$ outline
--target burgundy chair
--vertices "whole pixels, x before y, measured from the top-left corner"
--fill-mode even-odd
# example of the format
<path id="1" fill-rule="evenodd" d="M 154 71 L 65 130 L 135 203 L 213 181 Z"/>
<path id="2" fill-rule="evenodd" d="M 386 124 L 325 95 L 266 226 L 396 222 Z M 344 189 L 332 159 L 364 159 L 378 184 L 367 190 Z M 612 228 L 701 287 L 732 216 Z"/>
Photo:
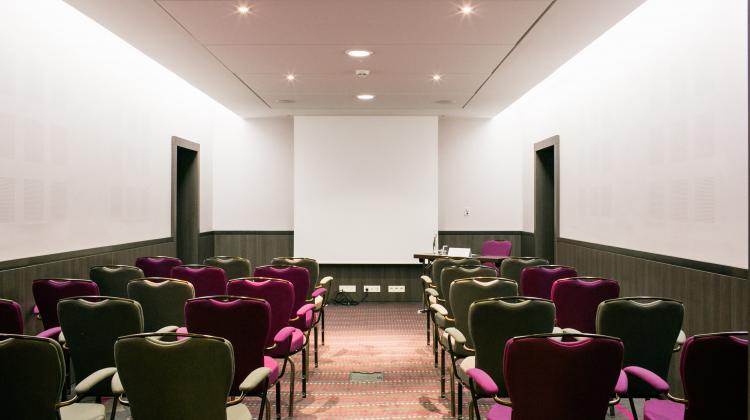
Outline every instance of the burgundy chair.
<path id="1" fill-rule="evenodd" d="M 139 268 L 144 272 L 143 277 L 170 277 L 172 269 L 183 264 L 183 263 L 179 258 L 164 256 L 149 256 L 147 257 L 140 257 L 136 259 L 135 266 Z"/>
<path id="2" fill-rule="evenodd" d="M 566 278 L 578 276 L 577 270 L 571 267 L 556 265 L 541 265 L 524 268 L 521 272 L 519 285 L 522 296 L 535 297 L 546 299 L 550 299 L 552 286 L 556 280 Z"/>
<path id="3" fill-rule="evenodd" d="M 78 279 L 38 279 L 33 281 L 32 286 L 33 295 L 45 330 L 60 326 L 59 322 L 57 307 L 59 301 L 65 298 L 81 296 L 99 296 L 99 289 L 96 283 L 90 280 Z"/>
<path id="4" fill-rule="evenodd" d="M 20 335 L 24 334 L 24 324 L 21 306 L 15 301 L 4 299 L 0 299 L 0 334 L 15 334 Z M 35 336 L 40 337 L 56 339 L 58 337 L 61 330 L 59 326 L 57 326 L 43 331 Z"/>
<path id="5" fill-rule="evenodd" d="M 292 318 L 305 317 L 304 313 L 294 314 L 292 310 L 294 302 L 294 289 L 292 284 L 287 280 L 255 277 L 230 280 L 227 286 L 227 295 L 247 297 L 265 300 L 269 303 L 271 310 L 270 332 L 266 345 L 269 349 L 265 355 L 284 360 L 279 378 L 283 377 L 286 370 L 287 361 L 291 369 L 289 407 L 289 417 L 293 416 L 295 373 L 295 367 L 292 357 L 302 351 L 303 373 L 305 373 L 306 349 L 305 345 L 307 340 L 306 335 L 300 329 L 288 326 Z M 302 379 L 302 389 L 306 392 L 307 379 L 303 374 Z M 291 334 L 288 340 L 277 341 L 282 337 L 286 337 Z M 306 310 L 311 311 L 309 305 Z M 281 389 L 277 387 L 277 393 Z"/>
<path id="6" fill-rule="evenodd" d="M 680 363 L 681 376 L 685 395 L 684 399 L 672 396 L 669 392 L 669 386 L 663 379 L 647 370 L 633 367 L 626 367 L 624 371 L 642 378 L 657 391 L 667 396 L 668 400 L 650 399 L 644 403 L 644 420 L 655 420 L 740 419 L 747 419 L 747 395 L 748 343 L 746 331 L 698 335 L 688 338 L 684 345 Z"/>
<path id="7" fill-rule="evenodd" d="M 195 296 L 198 297 L 220 295 L 225 295 L 227 280 L 223 269 L 210 266 L 195 264 L 177 266 L 172 269 L 170 277 L 190 282 L 193 286 L 195 290 Z"/>
<path id="8" fill-rule="evenodd" d="M 561 336 L 574 338 L 574 341 L 562 341 L 559 334 L 540 334 L 511 338 L 504 349 L 503 368 L 509 399 L 494 397 L 498 403 L 489 410 L 487 420 L 522 419 L 550 419 L 563 420 L 604 419 L 609 405 L 620 401 L 615 393 L 625 387 L 624 375 L 619 374 L 623 356 L 623 344 L 618 338 L 585 334 Z M 497 386 L 489 375 L 480 369 L 475 368 L 467 372 L 473 385 L 490 395 L 497 391 Z"/>
<path id="9" fill-rule="evenodd" d="M 481 255 L 486 256 L 510 256 L 512 248 L 512 242 L 507 240 L 500 241 L 496 240 L 488 240 L 483 243 L 481 250 Z M 496 264 L 493 262 L 484 262 L 483 265 L 491 267 L 496 268 Z"/>
<path id="10" fill-rule="evenodd" d="M 268 302 L 258 299 L 233 296 L 210 296 L 191 299 L 185 304 L 185 316 L 187 329 L 190 334 L 203 334 L 224 338 L 231 343 L 234 354 L 234 378 L 229 395 L 237 396 L 242 394 L 240 387 L 243 380 L 255 369 L 263 367 L 270 369 L 267 383 L 262 384 L 246 394 L 264 397 L 266 391 L 265 386 L 278 386 L 279 366 L 275 359 L 265 355 L 271 324 L 271 308 Z M 280 418 L 280 398 L 277 390 L 276 411 Z"/>
<path id="11" fill-rule="evenodd" d="M 551 299 L 556 304 L 556 325 L 561 328 L 571 328 L 583 333 L 596 333 L 596 315 L 599 304 L 606 300 L 618 298 L 620 290 L 619 283 L 615 280 L 593 277 L 575 277 L 557 280 L 552 284 Z"/>

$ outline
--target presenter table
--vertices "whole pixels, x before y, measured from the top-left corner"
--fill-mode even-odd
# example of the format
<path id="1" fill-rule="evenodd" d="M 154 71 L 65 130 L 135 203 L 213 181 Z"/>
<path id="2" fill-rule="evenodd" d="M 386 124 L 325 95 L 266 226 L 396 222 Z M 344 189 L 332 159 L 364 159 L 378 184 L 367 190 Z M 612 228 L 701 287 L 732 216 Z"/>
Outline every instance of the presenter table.
<path id="1" fill-rule="evenodd" d="M 434 253 L 415 253 L 413 257 L 419 260 L 420 263 L 426 266 L 427 265 L 436 259 L 441 258 L 471 258 L 479 260 L 481 262 L 492 262 L 499 268 L 503 260 L 510 257 L 504 256 L 493 256 L 473 255 L 469 257 L 458 257 L 454 256 L 442 255 Z"/>

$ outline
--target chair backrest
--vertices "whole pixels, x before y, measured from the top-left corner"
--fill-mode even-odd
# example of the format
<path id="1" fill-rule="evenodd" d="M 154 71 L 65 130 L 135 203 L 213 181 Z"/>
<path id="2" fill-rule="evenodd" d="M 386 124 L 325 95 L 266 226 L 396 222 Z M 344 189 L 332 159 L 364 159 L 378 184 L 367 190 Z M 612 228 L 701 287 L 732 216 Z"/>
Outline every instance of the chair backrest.
<path id="1" fill-rule="evenodd" d="M 224 295 L 226 292 L 227 279 L 223 269 L 204 265 L 193 264 L 177 266 L 173 268 L 170 277 L 190 282 L 194 288 L 196 297 L 219 295 Z"/>
<path id="2" fill-rule="evenodd" d="M 164 256 L 148 256 L 146 257 L 139 257 L 136 259 L 135 266 L 139 268 L 143 271 L 145 277 L 170 277 L 171 271 L 174 267 L 184 264 L 179 258 Z"/>
<path id="3" fill-rule="evenodd" d="M 507 279 L 487 276 L 489 277 L 478 277 L 455 280 L 449 287 L 449 293 L 452 310 L 451 314 L 455 320 L 455 327 L 465 335 L 467 341 L 466 345 L 469 349 L 473 349 L 474 347 L 469 330 L 469 310 L 471 305 L 478 300 L 514 296 L 518 296 L 518 288 L 516 282 Z"/>
<path id="4" fill-rule="evenodd" d="M 559 328 L 572 328 L 585 333 L 596 333 L 596 315 L 599 304 L 607 300 L 618 298 L 620 290 L 619 283 L 614 280 L 591 277 L 577 277 L 557 280 L 552 284 L 551 299 L 556 305 L 556 323 Z"/>
<path id="5" fill-rule="evenodd" d="M 144 277 L 144 273 L 140 268 L 126 265 L 108 265 L 104 266 L 99 266 L 91 267 L 89 271 L 89 278 L 97 284 L 99 288 L 99 293 L 104 296 L 127 297 L 127 285 L 130 281 Z"/>
<path id="6" fill-rule="evenodd" d="M 144 331 L 153 332 L 167 326 L 176 326 L 180 327 L 185 325 L 184 316 L 184 309 L 186 301 L 195 297 L 195 292 L 192 284 L 187 281 L 167 278 L 145 278 L 129 282 L 127 289 L 129 298 L 139 302 L 142 308 L 144 321 Z"/>
<path id="7" fill-rule="evenodd" d="M 510 256 L 512 248 L 512 242 L 508 240 L 488 240 L 483 243 L 481 250 L 481 254 L 485 256 Z"/>
<path id="8" fill-rule="evenodd" d="M 469 334 L 472 338 L 474 346 L 476 359 L 476 366 L 488 373 L 499 387 L 499 396 L 507 395 L 503 373 L 503 359 L 506 342 L 513 337 L 532 334 L 548 333 L 553 330 L 555 313 L 554 304 L 548 300 L 533 298 L 508 297 L 476 301 L 469 307 Z"/>
<path id="9" fill-rule="evenodd" d="M 443 258 L 438 258 L 433 261 L 431 269 L 431 274 L 432 284 L 441 296 L 443 296 L 448 293 L 448 290 L 442 291 L 441 288 L 441 274 L 445 268 L 459 266 L 476 266 L 480 265 L 480 261 L 472 258 L 457 258 L 441 257 Z"/>
<path id="10" fill-rule="evenodd" d="M 97 284 L 93 281 L 80 279 L 38 279 L 33 281 L 32 288 L 34 299 L 40 314 L 44 328 L 47 329 L 60 326 L 57 308 L 59 301 L 64 298 L 80 296 L 95 296 L 100 294 Z"/>
<path id="11" fill-rule="evenodd" d="M 683 303 L 672 299 L 652 297 L 630 297 L 609 300 L 600 304 L 597 312 L 596 323 L 596 333 L 621 338 L 625 347 L 624 366 L 639 366 L 652 371 L 666 381 L 675 344 L 682 326 L 684 312 Z M 628 395 L 635 398 L 649 398 L 658 396 L 652 387 L 633 377 L 628 382 Z"/>
<path id="12" fill-rule="evenodd" d="M 562 342 L 545 335 L 512 338 L 505 347 L 504 366 L 508 392 L 513 405 L 513 418 L 522 419 L 557 419 L 562 420 L 605 419 L 609 401 L 614 396 L 614 389 L 618 379 L 623 358 L 623 343 L 617 338 L 591 335 L 580 341 Z"/>
<path id="13" fill-rule="evenodd" d="M 556 265 L 539 265 L 535 266 L 524 267 L 521 272 L 519 285 L 522 296 L 535 297 L 546 299 L 550 299 L 552 286 L 555 281 L 559 279 L 574 277 L 578 275 L 577 271 L 571 267 Z"/>
<path id="14" fill-rule="evenodd" d="M 294 300 L 293 311 L 295 312 L 305 304 L 309 291 L 312 287 L 310 279 L 310 274 L 307 268 L 300 266 L 293 266 L 260 266 L 255 268 L 253 276 L 256 277 L 281 279 L 289 281 L 294 286 Z"/>
<path id="15" fill-rule="evenodd" d="M 217 267 L 223 269 L 228 280 L 239 278 L 247 277 L 251 276 L 252 270 L 252 266 L 250 260 L 242 257 L 234 256 L 213 256 L 205 259 L 203 263 L 208 266 Z"/>
<path id="16" fill-rule="evenodd" d="M 470 278 L 495 278 L 498 274 L 496 269 L 486 266 L 480 265 L 478 266 L 462 266 L 446 267 L 442 272 L 440 278 L 440 289 L 446 291 L 443 297 L 445 301 L 444 307 L 446 308 L 450 317 L 453 314 L 451 300 L 451 285 L 455 280 Z M 512 294 L 517 296 L 517 292 Z M 468 306 L 466 308 L 468 311 Z"/>
<path id="17" fill-rule="evenodd" d="M 685 396 L 688 401 L 685 413 L 685 420 L 716 419 L 747 419 L 748 383 L 747 379 L 748 359 L 748 347 L 747 332 L 723 333 L 699 335 L 688 338 L 682 350 L 680 367 Z"/>
<path id="18" fill-rule="evenodd" d="M 20 305 L 15 301 L 4 299 L 0 299 L 0 334 L 23 334 L 23 318 Z"/>
<path id="19" fill-rule="evenodd" d="M 527 267 L 531 267 L 550 264 L 547 260 L 535 257 L 509 257 L 511 258 L 504 259 L 501 264 L 500 277 L 507 278 L 519 282 L 521 279 L 521 272 Z M 523 288 L 521 290 L 523 294 Z"/>
<path id="20" fill-rule="evenodd" d="M 309 286 L 305 298 L 308 302 L 312 297 L 311 295 L 315 286 L 320 279 L 319 276 L 319 264 L 315 259 L 302 257 L 277 257 L 272 260 L 272 265 L 277 266 L 295 266 L 305 268 L 309 271 Z M 257 276 L 259 274 L 253 274 Z"/>
<path id="21" fill-rule="evenodd" d="M 7 334 L 0 334 L 0 403 L 3 418 L 12 419 L 58 420 L 55 404 L 59 402 L 64 383 L 65 373 L 65 367 L 62 348 L 56 341 L 46 338 Z"/>
<path id="22" fill-rule="evenodd" d="M 249 278 L 236 279 L 229 281 L 227 288 L 227 294 L 233 296 L 238 296 L 254 298 L 264 300 L 269 303 L 271 309 L 270 328 L 266 346 L 270 346 L 274 343 L 273 338 L 281 329 L 288 326 L 293 314 L 294 294 L 294 286 L 287 280 L 256 277 L 247 277 Z"/>
<path id="23" fill-rule="evenodd" d="M 206 334 L 224 338 L 230 341 L 234 352 L 235 367 L 231 394 L 239 395 L 238 387 L 248 374 L 255 369 L 264 366 L 264 352 L 270 333 L 270 326 L 271 308 L 267 301 L 252 298 L 232 296 L 214 296 L 190 299 L 185 306 L 186 327 L 191 333 Z"/>
<path id="24" fill-rule="evenodd" d="M 234 366 L 232 346 L 228 341 L 222 338 L 185 334 L 186 339 L 175 341 L 161 341 L 159 335 L 151 334 L 120 337 L 114 345 L 114 355 L 120 379 L 130 404 L 130 414 L 134 420 L 154 420 L 177 419 L 183 420 L 226 419 L 226 402 L 233 379 Z"/>
<path id="25" fill-rule="evenodd" d="M 143 317 L 140 304 L 134 300 L 114 297 L 98 296 L 100 297 L 68 298 L 59 301 L 58 308 L 61 328 L 66 340 L 65 344 L 69 348 L 76 378 L 81 379 L 100 369 L 114 366 L 113 346 L 118 337 L 143 332 Z M 92 388 L 91 395 L 111 395 L 112 391 L 108 381 L 104 381 Z"/>

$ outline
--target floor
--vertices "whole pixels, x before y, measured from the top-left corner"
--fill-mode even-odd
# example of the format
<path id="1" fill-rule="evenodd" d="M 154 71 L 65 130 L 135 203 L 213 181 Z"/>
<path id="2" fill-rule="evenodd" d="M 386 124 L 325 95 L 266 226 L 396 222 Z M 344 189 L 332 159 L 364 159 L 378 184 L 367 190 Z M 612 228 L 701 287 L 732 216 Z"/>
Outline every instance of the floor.
<path id="1" fill-rule="evenodd" d="M 307 398 L 301 398 L 301 385 L 298 378 L 296 386 L 295 419 L 450 419 L 449 399 L 439 398 L 439 370 L 434 368 L 431 348 L 425 344 L 425 316 L 417 313 L 421 305 L 412 303 L 365 303 L 357 306 L 328 306 L 326 322 L 326 344 L 319 349 L 319 368 L 312 368 L 312 354 Z M 352 372 L 376 372 L 384 374 L 382 380 L 371 382 L 354 382 L 349 379 Z M 287 418 L 288 384 L 286 377 L 282 382 L 282 417 Z M 607 419 L 632 419 L 626 403 L 616 407 L 615 416 Z M 257 398 L 245 400 L 254 416 L 259 412 Z M 130 419 L 127 409 L 119 408 L 117 419 Z M 479 405 L 483 415 L 491 404 L 490 400 Z M 468 418 L 468 408 L 464 407 L 464 418 Z M 469 397 L 467 393 L 463 401 L 468 405 Z M 297 367 L 301 366 L 298 355 Z M 273 392 L 269 399 L 275 400 Z"/>

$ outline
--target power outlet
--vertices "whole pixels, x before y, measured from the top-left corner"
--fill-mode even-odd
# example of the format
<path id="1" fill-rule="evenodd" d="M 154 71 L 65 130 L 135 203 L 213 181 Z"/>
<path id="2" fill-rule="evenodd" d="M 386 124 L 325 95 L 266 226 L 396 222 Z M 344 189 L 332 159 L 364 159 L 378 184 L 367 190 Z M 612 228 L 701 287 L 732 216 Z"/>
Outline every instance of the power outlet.
<path id="1" fill-rule="evenodd" d="M 339 292 L 351 293 L 355 293 L 356 291 L 356 285 L 339 285 Z"/>
<path id="2" fill-rule="evenodd" d="M 381 288 L 380 285 L 365 285 L 364 288 L 364 292 L 377 293 L 381 292 Z"/>
<path id="3" fill-rule="evenodd" d="M 388 288 L 388 292 L 391 293 L 405 293 L 405 286 L 403 285 L 389 285 Z"/>

